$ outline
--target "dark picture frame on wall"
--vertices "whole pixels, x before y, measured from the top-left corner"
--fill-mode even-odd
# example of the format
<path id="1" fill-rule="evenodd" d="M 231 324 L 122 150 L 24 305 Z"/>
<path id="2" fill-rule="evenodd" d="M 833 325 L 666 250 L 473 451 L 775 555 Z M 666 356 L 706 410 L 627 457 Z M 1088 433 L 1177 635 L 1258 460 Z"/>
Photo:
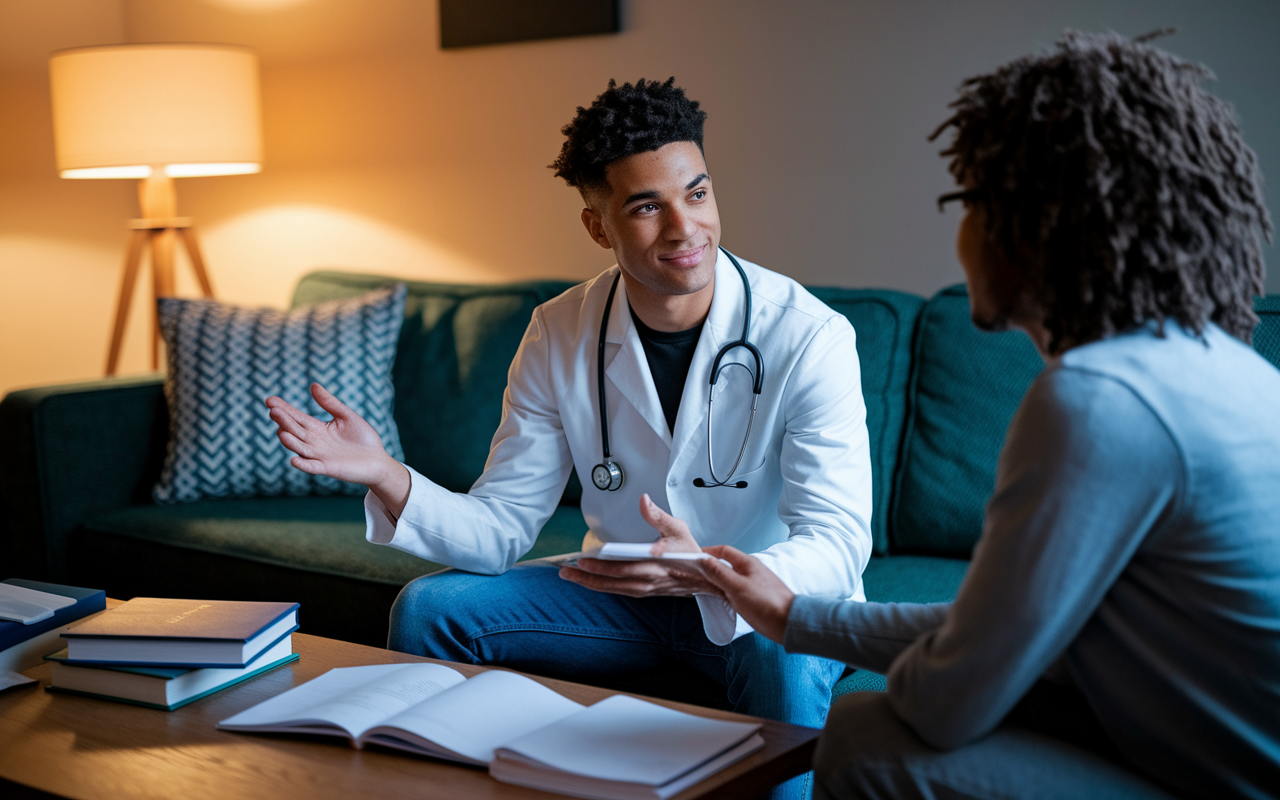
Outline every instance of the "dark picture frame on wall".
<path id="1" fill-rule="evenodd" d="M 439 0 L 441 47 L 447 49 L 556 38 L 618 33 L 621 29 L 620 0 Z"/>

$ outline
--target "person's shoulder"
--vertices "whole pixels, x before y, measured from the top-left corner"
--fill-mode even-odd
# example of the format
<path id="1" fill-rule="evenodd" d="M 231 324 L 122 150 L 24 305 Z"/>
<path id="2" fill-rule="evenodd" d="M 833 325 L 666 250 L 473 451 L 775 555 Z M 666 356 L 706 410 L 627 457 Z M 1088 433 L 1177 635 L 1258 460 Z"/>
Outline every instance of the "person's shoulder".
<path id="1" fill-rule="evenodd" d="M 793 319 L 808 319 L 814 328 L 820 327 L 834 319 L 845 320 L 844 316 L 813 295 L 809 290 L 793 278 L 746 260 L 739 259 L 751 282 L 753 298 L 757 303 L 765 304 L 777 313 Z"/>
<path id="2" fill-rule="evenodd" d="M 538 306 L 534 312 L 544 317 L 568 315 L 575 316 L 582 313 L 585 307 L 603 303 L 605 295 L 620 269 L 615 265 L 591 279 L 575 285 Z"/>
<path id="3" fill-rule="evenodd" d="M 1102 374 L 1141 388 L 1205 385 L 1222 380 L 1256 382 L 1280 386 L 1280 373 L 1252 348 L 1211 323 L 1200 333 L 1185 329 L 1175 322 L 1167 321 L 1162 325 L 1149 323 L 1101 340 L 1070 349 L 1059 359 L 1065 370 Z"/>

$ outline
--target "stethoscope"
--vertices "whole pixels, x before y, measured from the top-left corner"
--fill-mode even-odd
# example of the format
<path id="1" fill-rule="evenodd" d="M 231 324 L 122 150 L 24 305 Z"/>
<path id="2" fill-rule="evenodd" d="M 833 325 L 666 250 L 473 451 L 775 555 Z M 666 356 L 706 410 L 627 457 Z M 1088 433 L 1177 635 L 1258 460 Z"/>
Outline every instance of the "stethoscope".
<path id="1" fill-rule="evenodd" d="M 724 248 L 720 248 L 730 260 L 742 279 L 745 297 L 742 337 L 723 346 L 715 357 L 711 368 L 707 423 L 708 464 L 711 476 L 710 482 L 700 477 L 693 480 L 693 485 L 700 488 L 747 488 L 748 482 L 741 480 L 730 483 L 744 456 L 749 439 L 763 382 L 763 361 L 760 352 L 749 340 L 752 306 L 752 295 L 749 280 L 737 259 Z M 736 365 L 752 373 L 748 365 L 738 362 L 721 363 L 727 353 L 738 347 L 744 348 L 754 357 L 756 369 L 753 375 L 753 392 L 750 414 L 743 441 L 734 463 L 728 474 L 722 480 L 716 473 L 712 444 L 714 389 L 722 370 Z M 612 282 L 603 314 L 598 342 L 597 379 L 600 413 L 603 461 L 592 468 L 591 479 L 596 488 L 605 491 L 616 491 L 622 486 L 624 479 L 622 468 L 611 456 L 609 442 L 608 421 L 604 377 L 605 338 L 610 314 L 621 273 Z"/>

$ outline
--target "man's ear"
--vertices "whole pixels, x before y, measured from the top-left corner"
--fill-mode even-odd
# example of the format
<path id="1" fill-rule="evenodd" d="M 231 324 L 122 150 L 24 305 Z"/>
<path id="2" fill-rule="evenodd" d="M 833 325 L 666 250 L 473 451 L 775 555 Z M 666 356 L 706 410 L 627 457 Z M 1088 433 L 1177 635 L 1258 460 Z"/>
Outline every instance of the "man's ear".
<path id="1" fill-rule="evenodd" d="M 608 239 L 600 214 L 590 207 L 584 207 L 581 213 L 581 219 L 583 224 L 592 240 L 605 249 L 612 249 L 612 246 Z"/>

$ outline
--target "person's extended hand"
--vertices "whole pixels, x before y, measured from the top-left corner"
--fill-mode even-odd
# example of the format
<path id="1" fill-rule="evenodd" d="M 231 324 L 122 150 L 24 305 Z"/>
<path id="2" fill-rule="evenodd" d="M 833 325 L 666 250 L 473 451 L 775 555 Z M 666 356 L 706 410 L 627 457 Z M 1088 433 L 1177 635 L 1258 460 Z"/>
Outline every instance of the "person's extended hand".
<path id="1" fill-rule="evenodd" d="M 270 417 L 278 426 L 277 436 L 283 445 L 296 454 L 289 463 L 302 471 L 366 485 L 377 493 L 394 516 L 400 516 L 409 493 L 410 479 L 407 469 L 385 451 L 379 436 L 367 422 L 319 384 L 314 382 L 310 388 L 313 398 L 334 419 L 324 422 L 301 411 L 278 396 L 267 397 L 265 403 L 270 410 Z"/>
<path id="2" fill-rule="evenodd" d="M 697 562 L 708 580 L 715 585 L 734 608 L 756 631 L 774 641 L 782 643 L 789 613 L 795 595 L 777 576 L 756 558 L 727 545 L 718 545 L 702 549 L 716 558 Z M 716 559 L 722 559 L 732 566 L 727 566 Z"/>
<path id="3" fill-rule="evenodd" d="M 697 566 L 700 562 L 620 562 L 583 558 L 578 561 L 576 566 L 560 566 L 560 577 L 593 590 L 636 597 L 655 596 L 689 596 L 695 594 L 721 594 L 717 588 L 706 580 Z M 659 532 L 659 538 L 650 551 L 654 556 L 667 552 L 699 552 L 701 548 L 690 532 L 687 524 L 662 510 L 645 493 L 640 500 L 640 512 L 644 519 Z"/>

